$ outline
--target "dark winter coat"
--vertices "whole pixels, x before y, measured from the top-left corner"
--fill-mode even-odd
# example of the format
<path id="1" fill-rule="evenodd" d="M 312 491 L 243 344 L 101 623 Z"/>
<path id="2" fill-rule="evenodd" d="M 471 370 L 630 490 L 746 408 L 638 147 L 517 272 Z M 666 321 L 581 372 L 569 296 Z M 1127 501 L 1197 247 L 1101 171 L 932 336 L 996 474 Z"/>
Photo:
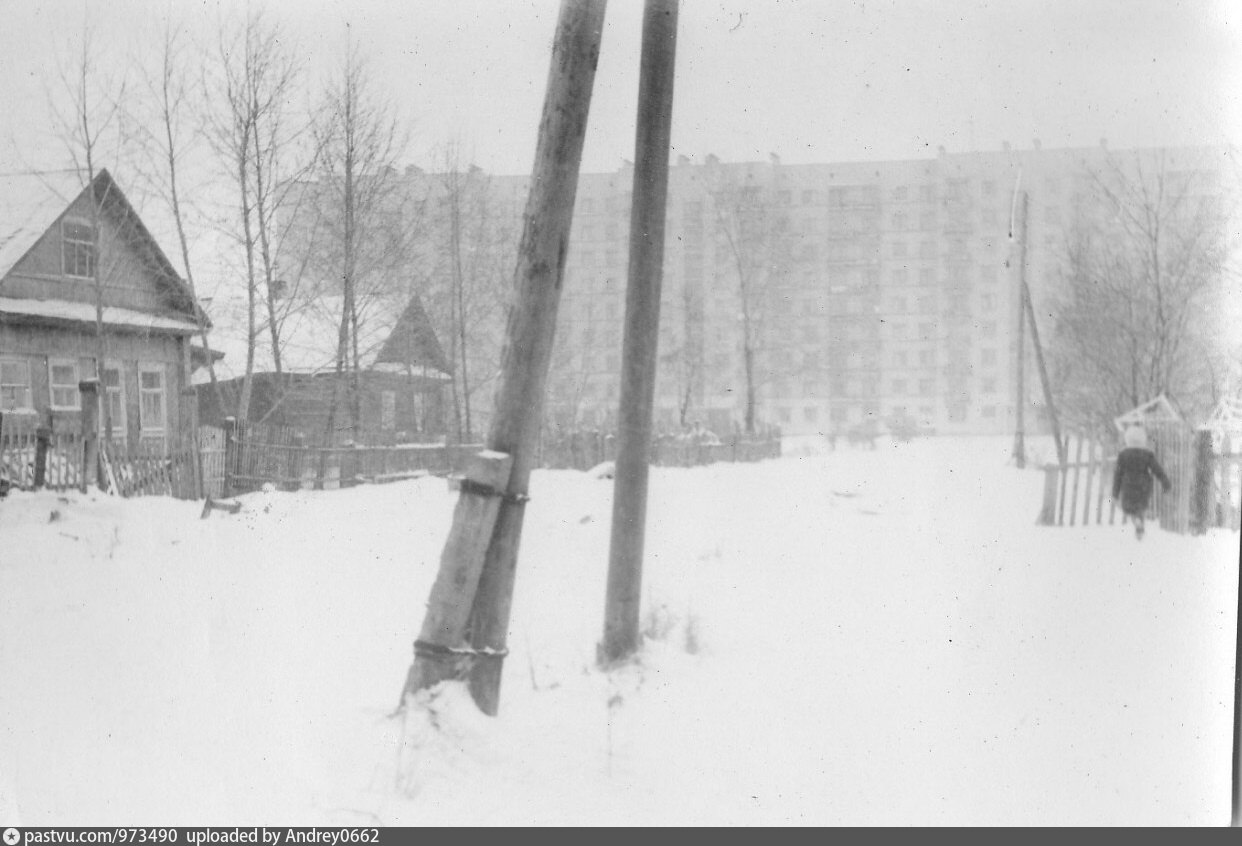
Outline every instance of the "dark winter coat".
<path id="1" fill-rule="evenodd" d="M 1125 514 L 1135 516 L 1144 514 L 1148 507 L 1153 487 L 1153 476 L 1161 481 L 1164 490 L 1169 491 L 1171 484 L 1165 472 L 1151 450 L 1138 447 L 1127 447 L 1118 454 L 1114 473 L 1112 494 L 1115 501 L 1121 495 L 1122 510 Z"/>

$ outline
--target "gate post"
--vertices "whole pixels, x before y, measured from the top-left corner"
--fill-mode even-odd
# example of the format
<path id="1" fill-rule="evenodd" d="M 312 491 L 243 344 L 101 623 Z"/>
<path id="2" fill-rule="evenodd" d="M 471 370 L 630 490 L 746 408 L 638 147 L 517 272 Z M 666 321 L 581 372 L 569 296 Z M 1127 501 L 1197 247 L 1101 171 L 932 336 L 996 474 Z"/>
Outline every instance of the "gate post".
<path id="1" fill-rule="evenodd" d="M 1211 431 L 1204 429 L 1194 432 L 1193 462 L 1193 488 L 1191 492 L 1189 526 L 1192 534 L 1197 535 L 1205 534 L 1208 528 L 1215 523 L 1213 511 L 1214 464 Z"/>
<path id="2" fill-rule="evenodd" d="M 1038 525 L 1050 526 L 1055 524 L 1055 518 L 1057 494 L 1057 486 L 1059 466 L 1051 464 L 1044 464 L 1043 469 L 1045 475 L 1044 482 L 1044 492 L 1042 509 L 1037 520 Z"/>
<path id="3" fill-rule="evenodd" d="M 97 487 L 99 468 L 98 407 L 99 380 L 92 378 L 79 381 L 79 389 L 81 397 L 81 426 L 83 446 L 83 463 L 79 487 L 81 493 L 87 493 L 90 477 L 94 474 Z"/>
<path id="4" fill-rule="evenodd" d="M 224 419 L 225 444 L 224 459 L 224 468 L 222 484 L 222 497 L 228 497 L 233 495 L 235 469 L 238 455 L 238 445 L 237 441 L 238 429 L 238 423 L 237 418 L 230 416 Z"/>
<path id="5" fill-rule="evenodd" d="M 52 428 L 50 419 L 45 423 L 41 423 L 36 430 L 36 449 L 35 453 L 33 486 L 36 491 L 42 489 L 46 483 L 47 456 L 50 448 L 52 433 Z"/>

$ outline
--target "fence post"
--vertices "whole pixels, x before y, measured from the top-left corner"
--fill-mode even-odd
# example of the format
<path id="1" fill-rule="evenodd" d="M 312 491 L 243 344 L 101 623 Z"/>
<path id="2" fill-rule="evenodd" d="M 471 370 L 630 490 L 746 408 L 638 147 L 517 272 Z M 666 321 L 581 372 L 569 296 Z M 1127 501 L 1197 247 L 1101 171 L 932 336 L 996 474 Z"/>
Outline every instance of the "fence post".
<path id="1" fill-rule="evenodd" d="M 50 420 L 46 423 L 41 423 L 36 429 L 36 449 L 35 453 L 33 486 L 36 491 L 42 489 L 46 483 L 47 457 L 50 446 L 52 434 Z"/>
<path id="2" fill-rule="evenodd" d="M 1045 474 L 1044 485 L 1043 505 L 1036 524 L 1048 526 L 1055 524 L 1055 510 L 1057 498 L 1057 486 L 1059 465 L 1045 464 L 1043 468 Z"/>
<path id="3" fill-rule="evenodd" d="M 98 439 L 98 397 L 99 379 L 91 378 L 78 382 L 81 399 L 81 427 L 83 442 L 83 464 L 79 487 L 81 493 L 87 493 L 88 480 L 93 473 L 96 477 L 95 482 L 98 487 L 99 444 Z"/>
<path id="4" fill-rule="evenodd" d="M 238 422 L 237 418 L 230 416 L 224 419 L 225 448 L 224 457 L 224 468 L 222 484 L 222 496 L 228 497 L 233 495 L 234 479 L 238 454 Z"/>
<path id="5" fill-rule="evenodd" d="M 1210 515 L 1213 498 L 1214 465 L 1211 432 L 1205 429 L 1195 432 L 1194 451 L 1193 489 L 1191 493 L 1190 520 L 1190 529 L 1192 534 L 1199 535 L 1206 533 L 1208 527 L 1214 524 L 1214 515 Z"/>

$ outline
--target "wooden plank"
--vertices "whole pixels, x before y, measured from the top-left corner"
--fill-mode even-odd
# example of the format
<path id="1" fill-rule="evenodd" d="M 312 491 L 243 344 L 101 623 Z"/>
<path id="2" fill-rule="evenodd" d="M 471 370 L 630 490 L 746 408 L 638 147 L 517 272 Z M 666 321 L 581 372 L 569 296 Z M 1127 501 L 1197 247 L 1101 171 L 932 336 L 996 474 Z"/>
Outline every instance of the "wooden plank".
<path id="1" fill-rule="evenodd" d="M 1106 444 L 1100 443 L 1100 452 L 1101 450 L 1099 472 L 1095 523 L 1102 526 L 1103 520 L 1103 505 L 1106 489 L 1110 489 L 1111 485 L 1111 480 L 1110 465 L 1108 460 L 1105 456 Z"/>
<path id="2" fill-rule="evenodd" d="M 1083 436 L 1080 434 L 1075 436 L 1076 445 L 1075 450 L 1073 477 L 1073 483 L 1070 511 L 1070 526 L 1074 526 L 1076 522 L 1077 509 L 1079 496 L 1079 489 L 1081 469 L 1081 463 L 1083 447 Z"/>
<path id="3" fill-rule="evenodd" d="M 510 455 L 484 450 L 474 456 L 463 474 L 470 486 L 462 488 L 455 509 L 450 533 L 442 552 L 439 570 L 431 590 L 418 641 L 446 650 L 459 649 L 467 645 L 467 627 L 475 594 L 502 501 L 502 497 L 479 492 L 489 490 L 503 492 L 508 484 L 513 462 Z M 401 698 L 455 676 L 463 669 L 452 661 L 416 651 L 415 659 L 409 671 Z"/>
<path id="4" fill-rule="evenodd" d="M 1094 437 L 1088 442 L 1088 453 L 1086 477 L 1086 482 L 1084 492 L 1084 508 L 1082 518 L 1083 526 L 1090 525 L 1091 502 L 1092 486 L 1096 476 L 1097 462 L 1097 443 Z"/>
<path id="5" fill-rule="evenodd" d="M 1065 506 L 1069 473 L 1068 463 L 1064 448 L 1061 448 L 1059 458 L 1060 480 L 1060 491 L 1058 504 L 1057 521 L 1057 525 L 1064 525 L 1064 520 Z"/>

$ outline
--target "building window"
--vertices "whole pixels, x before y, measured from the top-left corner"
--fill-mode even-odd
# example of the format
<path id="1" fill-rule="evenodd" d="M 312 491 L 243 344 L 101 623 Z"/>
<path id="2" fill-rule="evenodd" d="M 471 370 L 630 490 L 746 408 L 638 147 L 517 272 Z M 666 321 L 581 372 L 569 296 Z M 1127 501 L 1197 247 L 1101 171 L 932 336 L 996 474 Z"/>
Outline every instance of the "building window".
<path id="1" fill-rule="evenodd" d="M 993 378 L 983 379 L 981 385 L 981 392 L 987 394 L 992 394 L 996 392 L 996 385 L 997 387 L 996 379 Z"/>
<path id="2" fill-rule="evenodd" d="M 983 406 L 980 413 L 982 418 L 995 418 L 996 414 L 996 407 L 992 405 Z"/>
<path id="3" fill-rule="evenodd" d="M 919 350 L 919 363 L 923 366 L 930 366 L 935 364 L 935 350 Z"/>
<path id="4" fill-rule="evenodd" d="M 381 429 L 385 431 L 391 431 L 395 429 L 396 407 L 396 391 L 385 390 L 381 392 L 381 415 Z"/>
<path id="5" fill-rule="evenodd" d="M 904 367 L 908 366 L 908 355 L 907 351 L 896 351 L 893 355 L 893 364 L 897 367 Z"/>
<path id="6" fill-rule="evenodd" d="M 990 348 L 981 350 L 981 363 L 985 366 L 994 366 L 996 363 L 996 350 Z"/>
<path id="7" fill-rule="evenodd" d="M 21 411 L 32 410 L 30 370 L 28 361 L 17 359 L 0 359 L 0 411 Z"/>
<path id="8" fill-rule="evenodd" d="M 807 423 L 816 423 L 818 419 L 818 408 L 811 406 L 804 408 L 804 418 Z"/>
<path id="9" fill-rule="evenodd" d="M 984 311 L 992 311 L 995 307 L 995 296 L 991 294 L 984 294 L 981 298 L 981 304 Z"/>
<path id="10" fill-rule="evenodd" d="M 159 365 L 145 365 L 139 368 L 140 420 L 142 432 L 146 434 L 162 434 L 166 427 L 165 376 L 164 368 Z"/>
<path id="11" fill-rule="evenodd" d="M 892 392 L 896 395 L 905 395 L 907 388 L 907 382 L 903 379 L 895 379 L 892 383 Z"/>
<path id="12" fill-rule="evenodd" d="M 925 267 L 919 270 L 919 281 L 921 285 L 933 285 L 936 281 L 936 274 L 934 269 Z"/>
<path id="13" fill-rule="evenodd" d="M 985 322 L 981 325 L 980 334 L 984 337 L 995 337 L 997 328 L 997 324 L 994 322 L 988 321 L 990 322 Z"/>
<path id="14" fill-rule="evenodd" d="M 125 408 L 123 369 L 119 363 L 107 362 L 104 367 L 102 377 L 106 410 L 108 416 L 106 421 L 101 421 L 101 424 L 110 423 L 111 427 L 111 435 L 114 440 L 125 441 L 127 430 Z"/>
<path id="15" fill-rule="evenodd" d="M 87 222 L 64 220 L 62 224 L 62 267 L 64 275 L 81 278 L 93 278 L 95 266 L 95 247 L 92 226 Z"/>
<path id="16" fill-rule="evenodd" d="M 897 241 L 892 244 L 892 256 L 896 258 L 902 258 L 906 256 L 906 243 L 903 241 Z"/>
<path id="17" fill-rule="evenodd" d="M 934 394 L 934 390 L 935 384 L 934 380 L 928 379 L 924 379 L 919 381 L 919 393 L 923 396 L 930 396 Z"/>
<path id="18" fill-rule="evenodd" d="M 78 370 L 77 362 L 69 359 L 54 359 L 49 361 L 49 380 L 51 408 L 55 410 L 76 410 L 80 408 L 80 402 Z"/>

